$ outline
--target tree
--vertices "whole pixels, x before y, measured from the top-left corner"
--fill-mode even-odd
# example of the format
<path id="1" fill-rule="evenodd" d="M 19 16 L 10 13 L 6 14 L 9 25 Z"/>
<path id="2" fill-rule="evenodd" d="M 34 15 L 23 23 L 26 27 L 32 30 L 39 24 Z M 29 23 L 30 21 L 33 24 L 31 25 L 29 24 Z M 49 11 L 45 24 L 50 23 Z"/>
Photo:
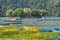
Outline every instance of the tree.
<path id="1" fill-rule="evenodd" d="M 38 11 L 41 13 L 38 14 L 41 14 L 46 15 L 44 14 L 48 11 L 46 10 L 42 9 Z"/>
<path id="2" fill-rule="evenodd" d="M 16 9 L 15 9 L 12 15 L 18 17 L 22 17 L 23 12 L 23 8 L 18 8 Z"/>
<path id="3" fill-rule="evenodd" d="M 37 17 L 39 17 L 40 10 L 39 12 L 40 9 L 37 9 L 36 8 L 32 9 L 32 16 Z"/>
<path id="4" fill-rule="evenodd" d="M 30 9 L 32 8 L 24 8 L 23 11 L 26 16 L 27 14 L 27 17 L 31 17 L 32 10 Z"/>
<path id="5" fill-rule="evenodd" d="M 23 8 L 19 8 L 15 9 L 12 15 L 18 17 L 20 17 L 20 24 L 22 22 L 22 18 L 23 12 Z"/>
<path id="6" fill-rule="evenodd" d="M 10 9 L 6 11 L 6 15 L 7 17 L 11 17 L 14 10 L 12 9 Z"/>
<path id="7" fill-rule="evenodd" d="M 43 14 L 47 12 L 47 10 L 42 9 L 39 11 Z"/>

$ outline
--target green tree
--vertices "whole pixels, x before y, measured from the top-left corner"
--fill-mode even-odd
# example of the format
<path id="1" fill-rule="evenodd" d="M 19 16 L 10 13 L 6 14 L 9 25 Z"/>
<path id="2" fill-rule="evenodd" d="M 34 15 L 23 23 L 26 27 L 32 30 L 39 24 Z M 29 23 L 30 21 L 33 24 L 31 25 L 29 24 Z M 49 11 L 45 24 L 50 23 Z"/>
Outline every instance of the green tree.
<path id="1" fill-rule="evenodd" d="M 42 14 L 45 15 L 47 11 L 47 10 L 42 9 L 38 11 L 41 13 L 38 14 Z"/>
<path id="2" fill-rule="evenodd" d="M 32 16 L 37 17 L 39 17 L 40 10 L 39 12 L 40 9 L 37 9 L 36 8 L 32 9 Z"/>
<path id="3" fill-rule="evenodd" d="M 20 17 L 20 24 L 22 22 L 22 18 L 23 12 L 23 8 L 19 8 L 15 9 L 12 15 L 18 17 Z"/>
<path id="4" fill-rule="evenodd" d="M 24 8 L 23 11 L 26 16 L 27 14 L 27 17 L 31 17 L 32 10 L 30 9 L 32 8 Z"/>
<path id="5" fill-rule="evenodd" d="M 47 12 L 47 10 L 42 9 L 39 11 L 43 14 Z"/>
<path id="6" fill-rule="evenodd" d="M 11 17 L 14 10 L 12 9 L 10 9 L 6 11 L 6 15 L 7 17 Z"/>

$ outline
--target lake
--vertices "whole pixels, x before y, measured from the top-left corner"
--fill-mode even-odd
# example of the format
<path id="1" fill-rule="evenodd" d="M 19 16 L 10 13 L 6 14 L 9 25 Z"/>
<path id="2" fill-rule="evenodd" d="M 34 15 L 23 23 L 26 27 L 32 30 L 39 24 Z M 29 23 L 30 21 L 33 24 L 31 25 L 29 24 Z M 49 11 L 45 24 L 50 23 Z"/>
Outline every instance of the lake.
<path id="1" fill-rule="evenodd" d="M 58 17 L 59 18 L 55 17 L 46 17 L 42 22 L 41 18 L 23 18 L 22 20 L 22 24 L 14 24 L 16 28 L 19 28 L 25 26 L 25 25 L 30 26 L 39 26 L 40 25 L 44 27 L 42 28 L 46 28 L 51 29 L 56 27 L 57 29 L 57 27 L 60 28 L 60 18 Z M 6 20 L 6 21 L 11 19 L 7 17 L 0 17 L 0 25 L 1 23 L 5 23 L 4 20 Z M 18 19 L 19 19 L 19 18 L 18 17 Z M 15 21 L 14 20 L 14 22 L 15 22 Z"/>

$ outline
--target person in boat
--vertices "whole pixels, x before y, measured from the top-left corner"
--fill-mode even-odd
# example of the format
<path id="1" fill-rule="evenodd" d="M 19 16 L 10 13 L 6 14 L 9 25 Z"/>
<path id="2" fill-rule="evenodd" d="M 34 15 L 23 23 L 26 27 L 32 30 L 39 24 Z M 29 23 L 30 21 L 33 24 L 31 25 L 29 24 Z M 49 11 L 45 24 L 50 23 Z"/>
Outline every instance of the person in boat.
<path id="1" fill-rule="evenodd" d="M 40 17 L 43 21 L 44 19 L 45 18 L 43 14 L 41 12 Z"/>

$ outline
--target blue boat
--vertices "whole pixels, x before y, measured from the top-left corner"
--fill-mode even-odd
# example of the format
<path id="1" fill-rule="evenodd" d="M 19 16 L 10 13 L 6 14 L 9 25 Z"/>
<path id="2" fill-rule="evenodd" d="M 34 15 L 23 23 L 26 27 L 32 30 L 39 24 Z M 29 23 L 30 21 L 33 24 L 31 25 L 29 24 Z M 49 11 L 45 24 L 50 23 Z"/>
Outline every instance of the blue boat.
<path id="1" fill-rule="evenodd" d="M 52 32 L 52 30 L 44 29 L 40 30 L 37 31 L 39 32 Z"/>
<path id="2" fill-rule="evenodd" d="M 58 40 L 58 38 L 49 38 L 46 40 Z"/>

